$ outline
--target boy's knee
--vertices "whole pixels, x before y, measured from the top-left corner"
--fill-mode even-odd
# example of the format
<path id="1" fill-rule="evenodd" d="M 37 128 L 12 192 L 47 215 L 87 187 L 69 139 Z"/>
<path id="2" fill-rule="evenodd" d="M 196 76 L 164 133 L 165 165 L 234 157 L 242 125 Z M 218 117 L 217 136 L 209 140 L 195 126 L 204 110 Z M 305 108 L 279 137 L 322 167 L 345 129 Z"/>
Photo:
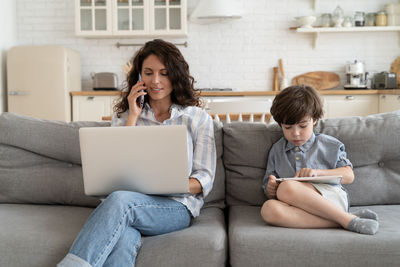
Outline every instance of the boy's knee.
<path id="1" fill-rule="evenodd" d="M 276 200 L 267 200 L 263 205 L 261 208 L 261 215 L 264 221 L 270 224 L 274 224 L 275 220 L 279 217 L 279 208 L 278 201 Z"/>
<path id="2" fill-rule="evenodd" d="M 290 199 L 287 199 L 296 195 L 295 193 L 299 182 L 295 181 L 283 181 L 279 186 L 277 192 L 277 197 L 278 199 L 287 203 Z"/>

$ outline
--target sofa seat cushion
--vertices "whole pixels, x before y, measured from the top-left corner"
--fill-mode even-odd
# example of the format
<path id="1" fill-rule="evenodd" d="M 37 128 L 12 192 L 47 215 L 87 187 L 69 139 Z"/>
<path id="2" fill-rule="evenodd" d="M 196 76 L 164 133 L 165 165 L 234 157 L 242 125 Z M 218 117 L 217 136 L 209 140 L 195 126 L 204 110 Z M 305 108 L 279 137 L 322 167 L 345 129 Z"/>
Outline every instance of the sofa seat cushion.
<path id="1" fill-rule="evenodd" d="M 196 267 L 211 266 L 218 266 L 222 267 L 226 266 L 226 262 L 228 251 L 228 240 L 225 223 L 224 212 L 218 208 L 210 207 L 201 209 L 200 216 L 195 218 L 189 228 L 163 235 L 147 237 L 144 238 L 142 247 L 138 255 L 136 266 L 168 266 L 172 267 L 179 266 L 192 266 Z"/>
<path id="2" fill-rule="evenodd" d="M 27 266 L 32 267 L 53 267 L 66 255 L 74 239 L 93 210 L 92 208 L 52 205 L 0 204 L 0 266 L 15 267 Z M 202 209 L 200 216 L 193 220 L 192 226 L 184 230 L 158 236 L 143 238 L 143 246 L 139 253 L 136 266 L 225 266 L 227 254 L 227 237 L 223 211 L 218 208 L 210 208 Z"/>
<path id="3" fill-rule="evenodd" d="M 331 266 L 398 266 L 400 259 L 400 233 L 398 229 L 400 224 L 400 205 L 386 205 L 384 206 L 368 206 L 368 208 L 378 213 L 380 220 L 380 228 L 377 234 L 372 236 L 350 232 L 343 229 L 293 229 L 270 226 L 263 221 L 260 215 L 260 207 L 242 206 L 236 206 L 230 207 L 229 216 L 229 239 L 230 261 L 231 266 Z M 354 207 L 350 210 L 358 209 L 361 207 Z"/>
<path id="4" fill-rule="evenodd" d="M 40 267 L 53 266 L 63 258 L 68 251 L 75 237 L 92 211 L 92 208 L 66 206 L 46 205 L 10 204 L 1 204 L 0 207 L 0 266 L 5 266 L 14 267 L 21 266 Z"/>
<path id="5" fill-rule="evenodd" d="M 61 204 L 91 207 L 97 206 L 100 202 L 98 198 L 86 196 L 84 193 L 82 173 L 81 165 L 71 163 L 50 158 L 16 147 L 0 144 L 0 203 L 17 204 L 21 203 L 32 204 Z"/>

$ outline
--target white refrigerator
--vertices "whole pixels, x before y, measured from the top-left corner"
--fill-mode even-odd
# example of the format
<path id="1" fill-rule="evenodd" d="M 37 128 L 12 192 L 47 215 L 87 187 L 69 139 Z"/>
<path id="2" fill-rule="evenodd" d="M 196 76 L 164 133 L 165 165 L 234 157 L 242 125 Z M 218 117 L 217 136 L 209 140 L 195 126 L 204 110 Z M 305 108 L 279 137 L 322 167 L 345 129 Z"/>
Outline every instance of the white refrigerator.
<path id="1" fill-rule="evenodd" d="M 76 51 L 60 46 L 19 46 L 9 49 L 7 57 L 7 69 L 8 111 L 44 119 L 71 121 L 71 91 L 81 91 L 81 75 L 80 56 Z"/>

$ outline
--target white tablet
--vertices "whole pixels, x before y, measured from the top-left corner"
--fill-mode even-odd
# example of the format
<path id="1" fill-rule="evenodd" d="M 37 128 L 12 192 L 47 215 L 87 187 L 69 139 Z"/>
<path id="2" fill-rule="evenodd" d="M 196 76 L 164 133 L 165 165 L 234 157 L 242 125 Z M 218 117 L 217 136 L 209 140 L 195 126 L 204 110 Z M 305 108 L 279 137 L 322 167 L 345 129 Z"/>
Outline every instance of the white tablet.
<path id="1" fill-rule="evenodd" d="M 281 181 L 290 180 L 306 182 L 319 183 L 336 184 L 340 184 L 341 180 L 342 180 L 342 176 L 316 176 L 312 177 L 294 177 L 280 178 L 276 178 L 276 181 L 283 182 Z"/>

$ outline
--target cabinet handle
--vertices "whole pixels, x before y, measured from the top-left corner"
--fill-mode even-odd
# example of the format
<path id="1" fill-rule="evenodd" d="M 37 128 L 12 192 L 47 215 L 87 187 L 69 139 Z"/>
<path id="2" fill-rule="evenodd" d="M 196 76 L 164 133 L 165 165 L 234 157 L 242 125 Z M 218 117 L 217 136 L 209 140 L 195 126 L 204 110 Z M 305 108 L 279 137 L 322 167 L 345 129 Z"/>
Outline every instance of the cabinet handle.
<path id="1" fill-rule="evenodd" d="M 24 95 L 28 95 L 28 92 L 22 91 L 10 91 L 9 90 L 8 95 L 13 96 L 17 96 L 17 95 L 19 96 Z"/>
<path id="2" fill-rule="evenodd" d="M 353 96 L 346 96 L 346 100 L 353 100 L 356 98 Z"/>
<path id="3" fill-rule="evenodd" d="M 382 94 L 381 99 L 386 99 L 386 95 L 383 95 Z"/>
<path id="4" fill-rule="evenodd" d="M 93 96 L 89 96 L 88 95 L 87 100 L 92 101 L 96 98 Z"/>

